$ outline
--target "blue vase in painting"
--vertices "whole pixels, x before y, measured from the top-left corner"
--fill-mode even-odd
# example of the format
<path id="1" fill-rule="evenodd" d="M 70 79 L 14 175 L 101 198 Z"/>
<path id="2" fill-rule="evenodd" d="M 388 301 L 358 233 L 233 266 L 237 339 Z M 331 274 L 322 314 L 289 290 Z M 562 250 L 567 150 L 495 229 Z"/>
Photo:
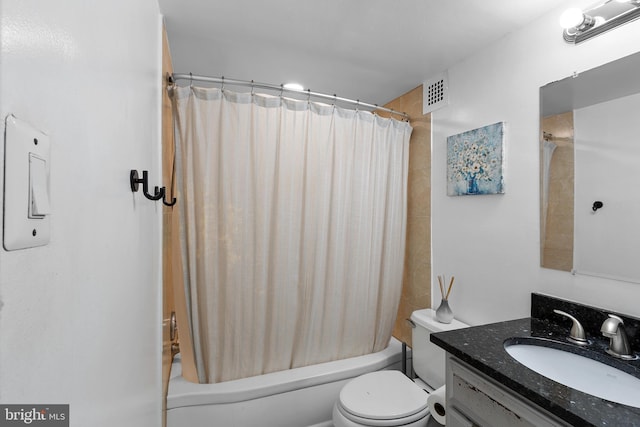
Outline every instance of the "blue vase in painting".
<path id="1" fill-rule="evenodd" d="M 475 176 L 473 176 L 468 179 L 468 194 L 478 194 L 479 190 L 478 188 L 478 184 Z"/>

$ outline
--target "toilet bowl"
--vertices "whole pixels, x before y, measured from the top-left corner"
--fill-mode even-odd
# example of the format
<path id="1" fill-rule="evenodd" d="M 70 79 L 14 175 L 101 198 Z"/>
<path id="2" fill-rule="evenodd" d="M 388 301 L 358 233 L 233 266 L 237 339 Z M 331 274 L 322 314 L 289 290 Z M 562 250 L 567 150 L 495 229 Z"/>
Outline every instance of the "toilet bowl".
<path id="1" fill-rule="evenodd" d="M 378 371 L 360 376 L 346 384 L 341 391 L 333 410 L 333 421 L 335 427 L 392 426 L 425 427 L 429 418 L 429 411 L 427 403 L 427 392 L 421 388 L 399 371 L 391 370 L 387 371 Z"/>
<path id="2" fill-rule="evenodd" d="M 455 319 L 449 324 L 444 324 L 437 321 L 433 309 L 416 310 L 411 317 L 413 323 L 412 338 L 413 343 L 412 356 L 413 367 L 418 377 L 415 383 L 400 371 L 386 370 L 366 374 L 349 381 L 342 389 L 333 409 L 333 422 L 335 427 L 389 427 L 393 426 L 412 427 L 424 427 L 437 424 L 430 414 L 427 400 L 429 392 L 444 385 L 445 361 L 445 352 L 430 342 L 430 333 L 457 329 L 469 326 Z"/>

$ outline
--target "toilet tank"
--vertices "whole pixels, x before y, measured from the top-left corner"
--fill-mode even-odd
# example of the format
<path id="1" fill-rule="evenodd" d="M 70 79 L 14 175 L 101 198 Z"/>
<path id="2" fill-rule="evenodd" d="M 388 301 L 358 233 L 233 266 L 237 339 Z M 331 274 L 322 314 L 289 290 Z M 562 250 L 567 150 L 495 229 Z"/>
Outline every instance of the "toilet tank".
<path id="1" fill-rule="evenodd" d="M 430 337 L 431 333 L 453 330 L 469 326 L 455 319 L 449 324 L 440 323 L 435 318 L 435 311 L 432 309 L 423 309 L 412 312 L 411 319 L 416 326 L 412 329 L 412 354 L 413 366 L 416 373 L 421 380 L 434 389 L 438 388 L 445 384 L 445 351 L 431 342 Z"/>

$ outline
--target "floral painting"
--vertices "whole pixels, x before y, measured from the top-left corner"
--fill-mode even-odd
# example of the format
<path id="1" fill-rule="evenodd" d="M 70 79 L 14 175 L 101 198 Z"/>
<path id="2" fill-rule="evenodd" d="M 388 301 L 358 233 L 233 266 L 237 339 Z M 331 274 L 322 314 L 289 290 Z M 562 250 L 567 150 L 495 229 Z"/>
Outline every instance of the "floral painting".
<path id="1" fill-rule="evenodd" d="M 502 122 L 447 137 L 447 194 L 450 196 L 492 194 L 503 194 L 503 149 L 504 123 Z"/>

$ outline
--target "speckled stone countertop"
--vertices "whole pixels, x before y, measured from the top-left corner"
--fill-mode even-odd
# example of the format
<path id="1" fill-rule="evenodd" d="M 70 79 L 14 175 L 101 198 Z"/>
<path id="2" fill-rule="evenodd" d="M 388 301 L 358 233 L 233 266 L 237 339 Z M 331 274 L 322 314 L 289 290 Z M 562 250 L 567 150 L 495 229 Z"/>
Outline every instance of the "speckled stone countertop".
<path id="1" fill-rule="evenodd" d="M 535 339 L 536 343 L 583 355 L 615 367 L 640 379 L 640 361 L 621 361 L 604 352 L 609 342 L 599 335 L 599 326 L 606 317 L 606 311 L 535 294 L 532 297 L 532 315 L 546 314 L 548 310 L 539 304 L 576 314 L 587 332 L 587 338 L 593 342 L 585 349 L 565 341 L 572 323 L 556 315 L 544 320 L 534 317 L 514 320 L 432 334 L 430 340 L 451 354 L 492 378 L 528 401 L 574 426 L 600 426 L 615 427 L 640 426 L 640 409 L 604 400 L 565 386 L 536 373 L 513 359 L 503 347 L 506 340 L 523 343 Z M 640 348 L 634 345 L 640 337 L 636 333 L 640 320 L 623 315 L 633 349 L 637 352 Z M 578 314 L 583 315 L 584 323 Z M 598 330 L 592 330 L 597 325 Z"/>

